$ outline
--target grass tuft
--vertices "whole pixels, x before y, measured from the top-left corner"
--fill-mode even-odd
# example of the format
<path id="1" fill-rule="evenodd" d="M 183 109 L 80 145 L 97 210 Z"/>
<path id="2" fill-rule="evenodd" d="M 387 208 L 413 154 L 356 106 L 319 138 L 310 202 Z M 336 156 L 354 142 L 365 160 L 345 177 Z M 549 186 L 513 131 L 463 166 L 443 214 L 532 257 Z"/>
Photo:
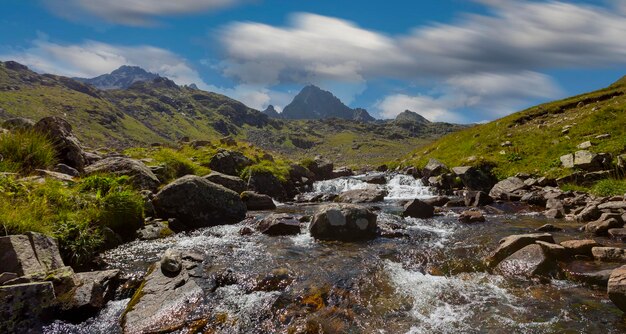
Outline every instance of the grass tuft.
<path id="1" fill-rule="evenodd" d="M 45 135 L 32 131 L 15 131 L 8 133 L 0 134 L 0 172 L 5 172 L 18 173 L 23 175 L 27 175 L 38 169 L 47 169 L 55 165 L 57 160 L 56 158 L 57 154 L 52 143 Z"/>

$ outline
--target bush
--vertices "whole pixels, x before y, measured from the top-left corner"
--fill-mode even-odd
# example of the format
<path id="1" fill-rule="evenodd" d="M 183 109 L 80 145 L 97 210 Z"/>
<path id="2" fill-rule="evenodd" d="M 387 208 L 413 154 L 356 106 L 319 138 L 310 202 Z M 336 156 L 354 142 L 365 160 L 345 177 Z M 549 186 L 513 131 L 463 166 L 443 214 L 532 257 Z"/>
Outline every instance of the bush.
<path id="1" fill-rule="evenodd" d="M 57 153 L 52 143 L 46 136 L 33 131 L 16 131 L 0 135 L 0 172 L 7 172 L 18 173 L 26 175 L 31 173 L 37 169 L 46 169 L 56 164 L 56 159 Z"/>
<path id="2" fill-rule="evenodd" d="M 287 182 L 289 178 L 290 167 L 286 164 L 282 163 L 279 161 L 273 162 L 264 160 L 259 163 L 251 166 L 246 167 L 242 172 L 240 176 L 242 179 L 246 180 L 253 174 L 264 173 L 268 173 L 273 175 L 281 182 Z"/>
<path id="3" fill-rule="evenodd" d="M 101 225 L 111 229 L 126 239 L 132 239 L 136 230 L 143 226 L 143 212 L 144 202 L 142 197 L 138 193 L 128 190 L 116 192 L 111 192 L 102 198 L 102 202 L 101 209 L 98 220 Z"/>
<path id="4" fill-rule="evenodd" d="M 83 179 L 80 183 L 78 187 L 81 193 L 92 192 L 96 192 L 97 195 L 102 196 L 106 196 L 111 190 L 116 189 L 121 190 L 129 185 L 130 178 L 126 175 L 122 176 L 113 176 L 97 175 L 93 175 Z"/>
<path id="5" fill-rule="evenodd" d="M 188 175 L 193 175 L 208 174 L 209 170 L 208 169 L 194 164 L 189 158 L 177 151 L 166 148 L 158 150 L 154 155 L 154 160 L 164 165 L 165 170 L 162 175 L 166 180 L 162 181 L 169 181 Z"/>
<path id="6" fill-rule="evenodd" d="M 100 249 L 104 242 L 104 236 L 101 230 L 97 227 L 91 225 L 89 221 L 64 220 L 57 223 L 54 235 L 58 240 L 60 251 L 63 257 L 64 262 L 73 266 L 85 266 L 91 261 L 93 257 Z"/>
<path id="7" fill-rule="evenodd" d="M 605 197 L 614 196 L 621 196 L 626 194 L 626 180 L 605 179 L 607 180 L 602 180 L 596 183 L 591 189 L 591 193 L 597 196 Z"/>

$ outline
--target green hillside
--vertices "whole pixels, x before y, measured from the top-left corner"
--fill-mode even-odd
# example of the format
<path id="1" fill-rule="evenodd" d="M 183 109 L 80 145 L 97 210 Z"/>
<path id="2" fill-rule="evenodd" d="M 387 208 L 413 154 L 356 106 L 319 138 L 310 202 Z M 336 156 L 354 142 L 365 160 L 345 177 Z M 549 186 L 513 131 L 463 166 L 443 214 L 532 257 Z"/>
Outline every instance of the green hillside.
<path id="1" fill-rule="evenodd" d="M 626 76 L 612 85 L 604 89 L 554 102 L 543 104 L 485 124 L 475 126 L 446 136 L 426 146 L 416 150 L 402 161 L 402 165 L 424 166 L 429 158 L 436 158 L 450 166 L 490 164 L 495 167 L 494 171 L 499 178 L 511 176 L 519 172 L 532 173 L 557 177 L 566 175 L 572 172 L 561 167 L 560 157 L 581 150 L 577 146 L 584 142 L 591 141 L 592 145 L 588 150 L 597 153 L 610 153 L 615 157 L 626 152 Z"/>

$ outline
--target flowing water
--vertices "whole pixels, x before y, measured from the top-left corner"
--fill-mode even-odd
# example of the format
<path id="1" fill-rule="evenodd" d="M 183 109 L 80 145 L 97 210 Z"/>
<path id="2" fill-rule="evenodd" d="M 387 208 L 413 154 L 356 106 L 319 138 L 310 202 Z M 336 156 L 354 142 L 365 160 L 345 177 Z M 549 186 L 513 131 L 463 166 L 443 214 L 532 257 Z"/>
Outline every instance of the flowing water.
<path id="1" fill-rule="evenodd" d="M 480 260 L 494 248 L 500 238 L 512 234 L 527 233 L 547 222 L 529 209 L 515 206 L 503 207 L 509 214 L 487 216 L 488 223 L 469 226 L 456 222 L 457 213 L 450 211 L 432 219 L 403 219 L 396 214 L 401 210 L 398 200 L 429 196 L 429 190 L 418 181 L 405 176 L 390 178 L 387 188 L 390 197 L 380 204 L 379 224 L 394 226 L 404 234 L 404 238 L 383 238 L 361 243 L 319 242 L 310 237 L 305 226 L 299 236 L 273 237 L 257 234 L 242 236 L 238 233 L 243 224 L 209 228 L 156 241 L 137 241 L 106 252 L 102 257 L 110 268 L 118 268 L 130 273 L 141 273 L 167 249 L 172 247 L 205 254 L 206 271 L 231 275 L 229 283 L 220 285 L 207 294 L 202 306 L 194 312 L 194 319 L 204 319 L 209 333 L 318 333 L 320 329 L 328 333 L 624 333 L 626 327 L 620 311 L 607 299 L 604 289 L 589 287 L 567 281 L 535 282 L 524 279 L 509 279 L 487 273 Z M 81 324 L 55 323 L 44 329 L 48 333 L 120 333 L 118 322 L 128 300 L 113 301 L 95 318 Z M 356 177 L 320 182 L 315 185 L 315 192 L 326 193 L 368 187 Z M 306 215 L 312 214 L 318 206 L 283 204 L 277 211 Z M 575 226 L 563 224 L 565 231 L 554 234 L 556 241 L 576 237 Z M 257 289 L 258 283 L 269 278 L 282 282 L 281 289 Z M 260 217 L 268 213 L 252 212 Z"/>

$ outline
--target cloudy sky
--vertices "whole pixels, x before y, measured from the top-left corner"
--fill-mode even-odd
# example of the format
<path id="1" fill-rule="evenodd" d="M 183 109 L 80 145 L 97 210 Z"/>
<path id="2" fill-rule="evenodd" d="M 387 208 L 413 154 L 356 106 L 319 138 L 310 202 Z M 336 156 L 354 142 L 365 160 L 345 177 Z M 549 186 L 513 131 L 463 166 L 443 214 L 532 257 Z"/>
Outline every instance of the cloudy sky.
<path id="1" fill-rule="evenodd" d="M 431 120 L 468 123 L 492 120 L 537 103 L 580 93 L 606 86 L 626 74 L 626 0 L 568 1 L 480 0 L 449 0 L 427 1 L 403 0 L 370 1 L 354 0 L 106 0 L 3 0 L 0 5 L 0 60 L 17 60 L 37 71 L 71 76 L 90 77 L 109 72 L 124 64 L 137 65 L 170 78 L 180 84 L 197 84 L 200 88 L 225 94 L 242 101 L 253 108 L 263 109 L 272 103 L 280 111 L 305 84 L 315 84 L 331 91 L 352 107 L 364 107 L 377 118 L 391 118 L 409 108 Z"/>

